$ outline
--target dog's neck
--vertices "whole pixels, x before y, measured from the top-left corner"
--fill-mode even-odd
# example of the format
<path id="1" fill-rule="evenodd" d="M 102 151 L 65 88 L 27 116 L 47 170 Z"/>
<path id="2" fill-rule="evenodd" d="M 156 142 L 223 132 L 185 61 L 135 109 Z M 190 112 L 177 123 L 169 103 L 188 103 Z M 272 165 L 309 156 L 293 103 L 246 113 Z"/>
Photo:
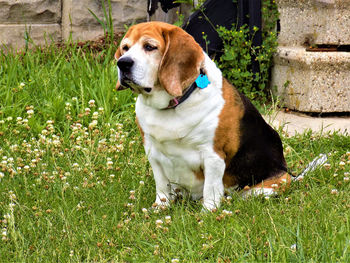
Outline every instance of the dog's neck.
<path id="1" fill-rule="evenodd" d="M 207 76 L 206 75 L 202 69 L 201 68 L 200 73 L 196 80 L 192 83 L 190 87 L 187 88 L 182 96 L 180 97 L 173 98 L 169 103 L 168 107 L 165 109 L 172 109 L 176 107 L 182 103 L 189 98 L 192 93 L 198 88 L 202 89 L 207 87 L 210 83 Z"/>

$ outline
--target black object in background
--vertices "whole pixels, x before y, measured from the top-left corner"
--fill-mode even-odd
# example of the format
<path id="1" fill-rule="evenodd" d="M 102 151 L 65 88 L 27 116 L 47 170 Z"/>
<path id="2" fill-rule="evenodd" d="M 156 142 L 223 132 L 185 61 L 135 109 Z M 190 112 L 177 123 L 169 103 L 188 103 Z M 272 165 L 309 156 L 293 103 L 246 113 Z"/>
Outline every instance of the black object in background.
<path id="1" fill-rule="evenodd" d="M 243 25 L 247 24 L 253 37 L 253 46 L 261 46 L 262 42 L 262 37 L 261 30 L 262 26 L 261 7 L 261 0 L 207 0 L 199 9 L 192 14 L 182 27 L 186 31 L 193 37 L 210 56 L 220 57 L 223 53 L 223 43 L 216 30 L 218 26 L 223 26 L 228 29 L 231 29 L 234 24 L 238 28 Z M 159 2 L 163 11 L 166 12 L 172 8 L 179 6 L 179 3 L 173 3 L 177 0 L 148 0 L 148 7 L 147 11 L 151 17 L 158 7 Z M 251 54 L 252 58 L 252 72 L 259 72 L 259 65 L 255 58 L 254 54 Z M 256 33 L 253 29 L 255 27 L 259 29 Z M 202 37 L 206 35 L 206 40 Z"/>
<path id="2" fill-rule="evenodd" d="M 162 10 L 166 13 L 172 8 L 180 6 L 180 3 L 173 3 L 177 0 L 148 0 L 147 3 L 147 11 L 150 17 L 151 16 L 152 16 L 158 8 L 158 3 L 160 2 Z"/>
<path id="3" fill-rule="evenodd" d="M 202 6 L 189 17 L 188 21 L 183 24 L 183 29 L 193 36 L 195 39 L 207 53 L 211 56 L 214 54 L 218 54 L 222 53 L 223 45 L 222 41 L 218 34 L 216 30 L 218 26 L 223 26 L 228 29 L 232 28 L 232 24 L 237 24 L 238 20 L 238 10 L 237 3 L 234 3 L 233 0 L 207 0 Z M 207 44 L 202 35 L 206 35 Z"/>
<path id="4" fill-rule="evenodd" d="M 223 26 L 228 29 L 232 29 L 233 23 L 238 28 L 245 24 L 249 26 L 251 34 L 254 35 L 253 42 L 253 46 L 260 46 L 262 43 L 261 26 L 262 28 L 261 11 L 261 0 L 239 0 L 235 1 L 231 0 L 207 0 L 200 9 L 194 12 L 183 26 L 183 29 L 193 36 L 195 39 L 207 53 L 211 56 L 215 55 L 216 58 L 222 55 L 223 51 L 223 43 L 216 30 L 217 26 Z M 252 56 L 252 72 L 259 72 L 259 65 L 255 58 L 253 53 Z M 203 31 L 209 43 L 207 44 L 203 37 Z M 255 33 L 253 29 L 255 25 L 259 30 Z"/>

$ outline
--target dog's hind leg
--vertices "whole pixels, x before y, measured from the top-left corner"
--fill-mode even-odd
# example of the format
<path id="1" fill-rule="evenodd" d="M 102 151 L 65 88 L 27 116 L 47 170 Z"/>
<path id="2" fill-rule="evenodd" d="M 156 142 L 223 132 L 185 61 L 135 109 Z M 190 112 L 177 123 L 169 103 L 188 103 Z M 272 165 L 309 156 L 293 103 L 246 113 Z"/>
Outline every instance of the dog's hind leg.
<path id="1" fill-rule="evenodd" d="M 257 195 L 270 196 L 276 195 L 281 191 L 285 191 L 285 190 L 290 184 L 292 180 L 292 177 L 286 172 L 285 172 L 275 176 L 271 177 L 264 180 L 260 183 L 252 186 L 250 187 L 246 186 L 243 190 L 243 191 L 242 195 L 244 199 L 250 196 L 259 196 Z"/>

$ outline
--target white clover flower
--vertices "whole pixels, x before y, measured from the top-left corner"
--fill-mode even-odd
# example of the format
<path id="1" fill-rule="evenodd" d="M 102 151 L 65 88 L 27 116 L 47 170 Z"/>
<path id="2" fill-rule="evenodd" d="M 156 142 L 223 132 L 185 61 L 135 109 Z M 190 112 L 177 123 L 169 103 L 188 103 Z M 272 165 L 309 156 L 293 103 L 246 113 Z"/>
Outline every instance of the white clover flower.
<path id="1" fill-rule="evenodd" d="M 76 141 L 79 145 L 82 141 L 84 139 L 80 136 L 77 136 L 79 137 L 76 137 Z"/>
<path id="2" fill-rule="evenodd" d="M 8 220 L 12 217 L 11 216 L 10 214 L 6 214 L 2 217 L 4 217 L 4 219 Z"/>
<path id="3" fill-rule="evenodd" d="M 296 251 L 297 247 L 297 246 L 298 245 L 295 244 L 291 245 L 290 249 L 294 251 Z"/>
<path id="4" fill-rule="evenodd" d="M 328 170 L 329 168 L 330 170 L 331 166 L 329 163 L 325 163 L 323 166 L 324 168 Z"/>
<path id="5" fill-rule="evenodd" d="M 203 244 L 202 247 L 203 250 L 206 250 L 210 248 L 210 245 L 206 244 Z"/>
<path id="6" fill-rule="evenodd" d="M 170 224 L 171 222 L 171 216 L 165 216 L 165 222 L 166 224 Z"/>
<path id="7" fill-rule="evenodd" d="M 1 180 L 4 176 L 4 173 L 0 172 L 0 178 Z"/>
<path id="8" fill-rule="evenodd" d="M 163 221 L 159 219 L 157 220 L 156 220 L 155 224 L 156 222 L 156 226 L 157 228 L 161 227 L 162 223 L 163 225 Z"/>
<path id="9" fill-rule="evenodd" d="M 145 184 L 144 181 L 143 182 L 142 180 L 138 183 L 143 186 Z"/>
<path id="10" fill-rule="evenodd" d="M 98 123 L 98 121 L 97 120 L 93 120 L 89 125 L 89 129 L 92 129 L 96 127 Z"/>
<path id="11" fill-rule="evenodd" d="M 88 103 L 90 107 L 95 107 L 95 99 L 94 101 L 93 99 L 88 102 Z"/>
<path id="12" fill-rule="evenodd" d="M 14 195 L 13 191 L 9 191 L 9 196 L 11 200 L 15 200 L 17 198 L 15 194 Z"/>
<path id="13" fill-rule="evenodd" d="M 2 228 L 1 234 L 4 241 L 6 239 L 7 235 L 7 230 L 4 226 L 4 228 Z"/>
<path id="14" fill-rule="evenodd" d="M 71 103 L 67 102 L 66 104 L 65 102 L 65 108 L 68 112 L 71 108 Z"/>
<path id="15" fill-rule="evenodd" d="M 229 216 L 233 215 L 232 214 L 232 211 L 227 210 L 223 210 L 222 213 L 223 214 Z"/>
<path id="16" fill-rule="evenodd" d="M 93 112 L 92 117 L 92 119 L 96 119 L 94 120 L 98 119 L 99 113 L 97 112 Z"/>
<path id="17" fill-rule="evenodd" d="M 57 139 L 56 139 L 52 141 L 52 144 L 55 146 L 59 146 L 60 145 L 60 141 Z"/>
<path id="18" fill-rule="evenodd" d="M 336 189 L 332 189 L 331 192 L 331 194 L 336 195 L 338 194 L 338 190 Z"/>
<path id="19" fill-rule="evenodd" d="M 107 167 L 108 169 L 112 169 L 113 167 L 113 161 L 109 160 L 108 162 L 107 160 Z"/>

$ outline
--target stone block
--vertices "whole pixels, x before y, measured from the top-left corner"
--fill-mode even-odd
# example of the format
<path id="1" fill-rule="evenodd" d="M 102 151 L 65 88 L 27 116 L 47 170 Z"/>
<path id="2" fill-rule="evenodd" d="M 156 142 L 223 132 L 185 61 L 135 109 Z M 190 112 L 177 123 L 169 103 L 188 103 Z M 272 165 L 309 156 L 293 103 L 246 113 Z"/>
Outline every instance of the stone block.
<path id="1" fill-rule="evenodd" d="M 272 74 L 272 87 L 277 87 L 277 94 L 280 98 L 283 105 L 291 109 L 306 112 L 350 112 L 350 52 L 309 52 L 301 47 L 279 47 L 275 59 L 275 63 Z"/>
<path id="2" fill-rule="evenodd" d="M 277 0 L 278 8 L 279 6 L 281 31 L 278 39 L 281 46 L 304 46 L 318 44 L 346 45 L 350 44 L 350 0 Z"/>
<path id="3" fill-rule="evenodd" d="M 100 19 L 104 21 L 105 19 L 101 2 L 101 0 L 81 0 L 72 2 L 72 0 L 63 0 L 70 8 L 70 17 L 69 24 L 62 25 L 66 28 L 68 27 L 72 34 L 73 39 L 78 40 L 87 40 L 95 38 L 98 36 L 103 35 L 103 28 L 90 12 L 89 9 Z M 134 23 L 142 22 L 146 21 L 147 15 L 147 7 L 145 1 L 131 0 L 111 0 L 112 14 L 114 29 L 118 31 L 124 31 L 124 25 L 130 25 Z M 64 29 L 62 30 L 66 31 L 68 30 Z"/>
<path id="4" fill-rule="evenodd" d="M 18 25 L 0 25 L 0 48 L 6 46 L 7 48 L 20 49 L 25 47 L 26 42 L 25 37 L 27 31 L 30 37 L 36 45 L 43 45 L 47 43 L 56 42 L 61 41 L 61 28 L 59 24 L 38 24 L 28 25 L 20 24 Z M 32 47 L 31 43 L 29 46 Z"/>
<path id="5" fill-rule="evenodd" d="M 0 23 L 4 24 L 8 24 L 45 23 L 59 23 L 61 20 L 61 0 L 0 0 Z"/>

